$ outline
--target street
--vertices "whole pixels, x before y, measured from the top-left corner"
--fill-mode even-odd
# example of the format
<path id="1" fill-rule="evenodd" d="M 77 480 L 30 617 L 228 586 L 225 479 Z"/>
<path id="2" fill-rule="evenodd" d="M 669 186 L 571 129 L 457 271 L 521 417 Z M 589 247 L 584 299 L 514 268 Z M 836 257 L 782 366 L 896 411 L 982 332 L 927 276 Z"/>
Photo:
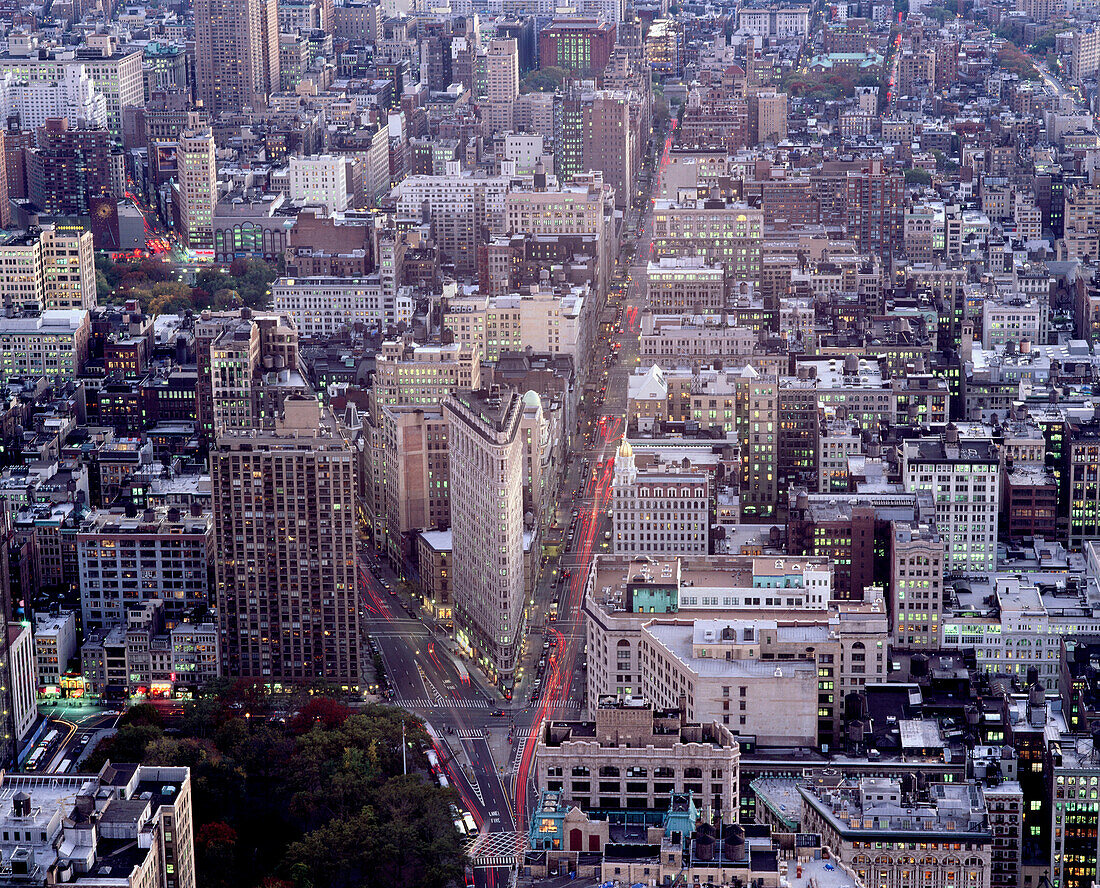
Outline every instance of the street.
<path id="1" fill-rule="evenodd" d="M 384 668 L 387 701 L 407 709 L 425 720 L 444 776 L 473 815 L 481 834 L 474 884 L 504 884 L 516 844 L 525 832 L 537 795 L 532 773 L 539 731 L 548 719 L 579 718 L 585 709 L 585 632 L 582 609 L 584 591 L 594 554 L 610 551 L 613 460 L 625 431 L 629 379 L 639 362 L 640 313 L 645 303 L 646 265 L 651 256 L 653 195 L 659 184 L 659 172 L 667 162 L 672 136 L 654 135 L 661 150 L 660 163 L 623 223 L 626 231 L 638 227 L 632 266 L 620 265 L 612 282 L 600 328 L 578 418 L 577 443 L 566 464 L 554 515 L 570 533 L 563 555 L 544 564 L 537 584 L 527 640 L 522 655 L 522 674 L 512 701 L 503 701 L 497 691 L 482 686 L 477 675 L 457 666 L 445 632 L 427 622 L 397 594 L 397 578 L 363 546 L 359 562 L 363 609 L 363 633 Z"/>
<path id="2" fill-rule="evenodd" d="M 565 706 L 583 696 L 583 657 L 585 638 L 582 610 L 584 592 L 593 555 L 609 550 L 603 535 L 611 525 L 606 513 L 611 506 L 614 457 L 625 430 L 629 377 L 637 366 L 640 344 L 640 313 L 645 303 L 646 265 L 650 257 L 653 230 L 652 203 L 648 194 L 644 196 L 642 223 L 634 254 L 637 263 L 628 271 L 626 293 L 619 308 L 614 333 L 600 330 L 601 346 L 597 346 L 597 357 L 618 353 L 606 372 L 606 396 L 581 404 L 580 417 L 584 448 L 574 454 L 558 509 L 577 512 L 575 545 L 561 557 L 561 569 L 569 571 L 569 579 L 562 591 L 559 619 L 546 627 L 551 649 L 547 682 L 530 728 L 517 753 L 518 766 L 513 785 L 515 820 L 522 830 L 538 797 L 533 781 L 534 754 L 538 743 L 538 732 L 544 722 L 562 717 Z M 659 173 L 667 163 L 671 135 L 663 143 L 660 165 L 650 193 L 659 193 Z M 583 472 L 574 472 L 579 461 Z"/>

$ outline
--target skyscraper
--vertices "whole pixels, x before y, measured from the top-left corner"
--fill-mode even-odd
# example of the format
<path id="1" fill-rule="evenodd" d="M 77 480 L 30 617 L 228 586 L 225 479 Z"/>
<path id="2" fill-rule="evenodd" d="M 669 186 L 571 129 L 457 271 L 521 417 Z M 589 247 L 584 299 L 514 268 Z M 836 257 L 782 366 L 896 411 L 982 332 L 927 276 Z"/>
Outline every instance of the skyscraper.
<path id="1" fill-rule="evenodd" d="M 179 221 L 183 239 L 191 249 L 213 250 L 213 215 L 217 199 L 217 176 L 215 160 L 215 145 L 212 131 L 208 129 L 183 131 L 180 136 L 177 149 L 177 165 L 180 198 Z"/>
<path id="2" fill-rule="evenodd" d="M 904 237 L 904 201 L 905 187 L 903 175 L 900 171 L 885 169 L 880 158 L 870 160 L 870 165 L 859 172 L 849 172 L 847 176 L 847 208 L 848 236 L 855 239 L 860 250 L 881 255 L 897 253 L 902 250 Z"/>
<path id="3" fill-rule="evenodd" d="M 196 0 L 194 10 L 196 42 L 196 68 L 197 94 L 212 115 L 238 112 L 246 105 L 265 105 L 271 93 L 278 90 L 280 85 L 278 12 L 276 0 Z"/>
<path id="4" fill-rule="evenodd" d="M 29 153 L 27 167 L 29 196 L 45 215 L 89 215 L 94 199 L 116 196 L 115 158 L 109 142 L 109 133 L 106 129 L 70 130 L 66 119 L 51 119 L 37 131 L 38 147 Z"/>
<path id="5" fill-rule="evenodd" d="M 513 129 L 513 114 L 514 104 L 519 95 L 519 71 L 517 42 L 514 38 L 492 39 L 489 45 L 487 59 L 487 91 L 484 124 L 489 134 L 506 131 Z"/>
<path id="6" fill-rule="evenodd" d="M 353 689 L 360 681 L 360 646 L 356 578 L 355 456 L 330 410 L 323 410 L 314 396 L 288 396 L 272 431 L 233 431 L 219 436 L 211 455 L 217 561 L 218 608 L 223 636 L 223 674 L 267 684 L 326 682 Z"/>
<path id="7" fill-rule="evenodd" d="M 444 403 L 444 412 L 449 424 L 453 594 L 455 635 L 464 652 L 474 657 L 485 672 L 506 690 L 511 688 L 524 628 L 525 588 L 523 558 L 523 478 L 524 444 L 520 431 L 523 401 L 515 390 L 494 386 L 486 390 L 454 392 Z"/>

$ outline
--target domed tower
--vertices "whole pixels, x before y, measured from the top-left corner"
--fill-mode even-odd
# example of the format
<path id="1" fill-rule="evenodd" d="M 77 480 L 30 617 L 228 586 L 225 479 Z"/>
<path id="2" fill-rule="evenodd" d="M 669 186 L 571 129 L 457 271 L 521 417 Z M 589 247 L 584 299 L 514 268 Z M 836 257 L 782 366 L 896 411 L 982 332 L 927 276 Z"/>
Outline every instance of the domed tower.
<path id="1" fill-rule="evenodd" d="M 632 447 L 625 437 L 622 440 L 615 459 L 613 485 L 617 488 L 634 485 L 637 477 L 637 470 Z"/>

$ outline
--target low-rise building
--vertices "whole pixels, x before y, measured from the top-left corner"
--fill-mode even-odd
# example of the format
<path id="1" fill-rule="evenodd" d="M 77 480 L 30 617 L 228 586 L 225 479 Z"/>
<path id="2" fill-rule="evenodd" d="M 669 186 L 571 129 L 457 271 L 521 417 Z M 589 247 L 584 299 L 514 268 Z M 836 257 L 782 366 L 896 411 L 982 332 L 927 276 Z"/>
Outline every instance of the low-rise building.
<path id="1" fill-rule="evenodd" d="M 191 779 L 189 768 L 114 764 L 95 774 L 0 774 L 0 792 L 8 801 L 0 815 L 0 857 L 3 861 L 5 885 L 43 886 L 64 883 L 91 888 L 195 888 Z"/>
<path id="2" fill-rule="evenodd" d="M 656 262 L 649 262 L 647 267 L 646 296 L 648 310 L 659 313 L 664 312 L 704 314 L 721 312 L 726 303 L 726 277 L 723 265 L 709 263 L 699 256 L 663 257 Z"/>
<path id="3" fill-rule="evenodd" d="M 40 614 L 36 616 L 34 636 L 39 688 L 45 694 L 59 693 L 62 675 L 66 672 L 68 663 L 77 654 L 76 614 L 72 612 L 66 612 L 55 615 Z"/>
<path id="4" fill-rule="evenodd" d="M 760 746 L 813 747 L 832 741 L 834 711 L 830 705 L 819 727 L 818 668 L 813 654 L 805 654 L 807 647 L 815 648 L 828 637 L 825 627 L 782 627 L 764 621 L 738 622 L 723 620 L 653 620 L 642 627 L 639 647 L 642 693 L 659 707 L 681 709 L 689 721 L 717 722 L 727 726 L 735 734 L 752 736 Z M 766 648 L 787 647 L 794 655 L 777 662 L 773 650 L 770 659 L 763 659 Z"/>
<path id="5" fill-rule="evenodd" d="M 727 819 L 735 818 L 739 809 L 739 744 L 730 729 L 715 723 L 691 724 L 677 710 L 665 711 L 657 709 L 647 699 L 628 697 L 601 697 L 594 709 L 594 722 L 548 722 L 542 730 L 535 758 L 536 783 L 540 790 L 560 791 L 564 800 L 584 810 L 597 809 L 656 810 L 667 804 L 671 792 L 691 792 L 693 796 Z"/>
<path id="6" fill-rule="evenodd" d="M 379 274 L 362 278 L 326 277 L 283 277 L 272 283 L 272 297 L 274 309 L 291 317 L 301 337 L 325 339 L 360 325 L 367 330 L 412 321 L 413 301 L 410 290 L 389 285 Z"/>
<path id="7" fill-rule="evenodd" d="M 900 780 L 867 777 L 847 780 L 832 788 L 798 787 L 803 800 L 803 830 L 821 834 L 822 845 L 829 847 L 839 863 L 863 885 L 905 885 L 921 884 L 941 888 L 952 885 L 990 888 L 992 835 L 981 789 L 973 784 L 934 784 L 929 787 L 927 800 L 916 803 L 902 793 Z"/>
<path id="8" fill-rule="evenodd" d="M 624 438 L 616 455 L 613 482 L 613 549 L 616 554 L 669 556 L 678 555 L 706 555 L 709 547 L 710 483 L 705 473 L 685 470 L 678 465 L 639 470 L 636 465 L 632 445 Z"/>

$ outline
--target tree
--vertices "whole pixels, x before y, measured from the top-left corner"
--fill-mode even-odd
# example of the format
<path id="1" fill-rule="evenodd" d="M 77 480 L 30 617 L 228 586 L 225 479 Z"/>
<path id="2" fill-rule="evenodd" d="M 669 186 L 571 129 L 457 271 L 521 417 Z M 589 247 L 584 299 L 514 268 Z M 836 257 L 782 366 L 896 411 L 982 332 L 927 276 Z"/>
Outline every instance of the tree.
<path id="1" fill-rule="evenodd" d="M 147 747 L 162 736 L 161 728 L 149 724 L 121 726 L 115 734 L 100 741 L 83 765 L 84 770 L 89 773 L 97 772 L 107 760 L 118 762 L 141 762 L 144 758 Z"/>
<path id="2" fill-rule="evenodd" d="M 565 69 L 554 66 L 549 66 L 542 69 L 529 72 L 521 81 L 520 88 L 521 92 L 555 92 L 561 88 L 568 73 Z"/>
<path id="3" fill-rule="evenodd" d="M 461 883 L 464 859 L 448 808 L 460 800 L 453 790 L 443 790 L 432 780 L 423 751 L 430 743 L 422 724 L 408 713 L 378 704 L 354 712 L 338 698 L 318 696 L 280 701 L 297 711 L 287 725 L 270 718 L 270 699 L 245 682 L 212 682 L 199 699 L 187 705 L 184 717 L 169 735 L 156 723 L 155 707 L 138 706 L 114 736 L 102 742 L 86 764 L 99 769 L 105 760 L 191 768 L 193 792 L 196 868 L 202 888 L 303 888 L 414 885 L 432 888 Z M 411 772 L 403 775 L 403 752 Z M 409 747 L 402 749 L 402 726 Z"/>
<path id="4" fill-rule="evenodd" d="M 235 289 L 223 288 L 218 290 L 214 293 L 212 302 L 215 310 L 222 311 L 239 308 L 243 301 L 239 293 Z"/>
<path id="5" fill-rule="evenodd" d="M 154 297 L 150 303 L 148 309 L 149 313 L 154 316 L 165 314 L 180 314 L 195 308 L 190 295 L 180 296 L 174 296 L 163 294 Z"/>
<path id="6" fill-rule="evenodd" d="M 932 180 L 931 174 L 925 170 L 917 168 L 911 168 L 904 171 L 904 177 L 907 185 L 930 185 Z"/>
<path id="7" fill-rule="evenodd" d="M 157 708 L 149 703 L 143 703 L 128 708 L 119 720 L 119 725 L 133 725 L 137 726 L 150 725 L 162 729 L 164 725 L 163 717 Z"/>
<path id="8" fill-rule="evenodd" d="M 229 888 L 240 883 L 237 876 L 237 856 L 238 832 L 222 820 L 204 824 L 199 828 L 195 837 L 196 869 L 202 876 L 202 883 L 213 888 Z"/>
<path id="9" fill-rule="evenodd" d="M 106 302 L 112 291 L 112 287 L 104 271 L 97 268 L 95 274 L 96 281 L 97 299 L 98 302 Z"/>

